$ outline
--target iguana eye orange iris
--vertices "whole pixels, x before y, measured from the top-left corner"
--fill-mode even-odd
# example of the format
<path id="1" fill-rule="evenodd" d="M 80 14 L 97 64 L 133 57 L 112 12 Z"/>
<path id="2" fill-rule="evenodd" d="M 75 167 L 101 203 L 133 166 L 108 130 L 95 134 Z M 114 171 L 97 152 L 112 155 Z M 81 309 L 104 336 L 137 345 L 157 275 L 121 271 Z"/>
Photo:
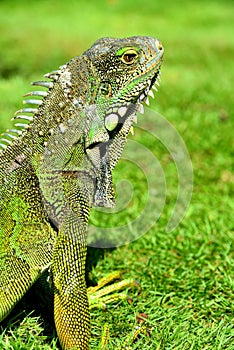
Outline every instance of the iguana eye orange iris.
<path id="1" fill-rule="evenodd" d="M 126 64 L 130 65 L 130 64 L 134 63 L 137 57 L 138 56 L 136 51 L 132 49 L 128 50 L 122 55 L 120 59 L 122 59 L 120 60 Z"/>

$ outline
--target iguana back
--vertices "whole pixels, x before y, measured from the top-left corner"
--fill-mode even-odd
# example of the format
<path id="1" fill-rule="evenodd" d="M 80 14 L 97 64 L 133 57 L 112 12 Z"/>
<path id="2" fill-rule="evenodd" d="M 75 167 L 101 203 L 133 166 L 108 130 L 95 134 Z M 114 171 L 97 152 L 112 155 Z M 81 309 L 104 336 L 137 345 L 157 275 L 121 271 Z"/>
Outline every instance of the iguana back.
<path id="1" fill-rule="evenodd" d="M 92 205 L 101 206 L 114 206 L 114 194 L 112 180 L 112 171 L 120 156 L 135 117 L 136 111 L 142 109 L 141 103 L 147 99 L 147 95 L 157 80 L 163 56 L 163 48 L 159 41 L 150 37 L 133 37 L 124 39 L 105 38 L 99 40 L 81 56 L 76 57 L 58 70 L 47 75 L 48 80 L 32 84 L 41 88 L 27 94 L 26 107 L 16 112 L 14 129 L 5 132 L 0 140 L 0 211 L 0 320 L 4 319 L 44 270 L 50 267 L 54 293 L 54 314 L 56 327 L 63 349 L 89 349 L 89 314 L 85 281 L 86 235 L 89 212 Z"/>

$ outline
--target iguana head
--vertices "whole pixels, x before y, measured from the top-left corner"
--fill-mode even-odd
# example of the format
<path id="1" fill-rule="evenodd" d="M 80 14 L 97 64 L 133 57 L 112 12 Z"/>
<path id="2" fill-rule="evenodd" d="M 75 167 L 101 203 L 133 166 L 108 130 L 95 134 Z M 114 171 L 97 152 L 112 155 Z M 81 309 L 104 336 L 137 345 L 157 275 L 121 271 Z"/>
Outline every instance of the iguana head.
<path id="1" fill-rule="evenodd" d="M 87 133 L 85 142 L 86 146 L 86 151 L 93 165 L 97 167 L 98 171 L 98 175 L 96 181 L 96 190 L 93 205 L 112 206 L 114 201 L 111 171 L 116 164 L 120 156 L 127 139 L 128 134 L 132 127 L 137 110 L 142 111 L 142 102 L 148 103 L 148 95 L 153 96 L 152 88 L 158 83 L 159 73 L 164 50 L 162 45 L 159 40 L 151 37 L 131 37 L 124 39 L 104 38 L 96 41 L 92 47 L 83 54 L 87 61 L 91 62 L 92 72 L 90 103 L 89 110 L 93 118 L 90 124 L 89 134 Z"/>
<path id="2" fill-rule="evenodd" d="M 132 104 L 136 104 L 141 111 L 139 104 L 144 101 L 148 103 L 148 94 L 152 94 L 151 90 L 157 81 L 164 51 L 163 47 L 159 40 L 148 36 L 137 36 L 123 39 L 105 38 L 97 40 L 92 47 L 83 54 L 91 61 L 94 68 L 94 74 L 98 83 L 93 94 L 94 98 L 94 102 L 101 106 L 100 109 L 104 109 L 106 125 L 107 130 L 111 131 L 121 122 L 121 118 L 125 115 L 127 105 Z"/>

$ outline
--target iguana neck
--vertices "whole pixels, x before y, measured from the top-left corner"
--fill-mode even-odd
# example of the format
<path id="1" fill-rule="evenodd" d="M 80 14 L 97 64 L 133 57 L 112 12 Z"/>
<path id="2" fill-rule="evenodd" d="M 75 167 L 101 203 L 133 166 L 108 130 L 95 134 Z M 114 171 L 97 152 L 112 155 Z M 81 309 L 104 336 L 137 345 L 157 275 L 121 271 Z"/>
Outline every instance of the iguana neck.
<path id="1" fill-rule="evenodd" d="M 44 98 L 39 100 L 38 108 L 31 108 L 31 105 L 16 112 L 16 118 L 20 121 L 30 117 L 30 122 L 21 129 L 19 134 L 6 149 L 0 151 L 0 157 L 2 152 L 9 154 L 14 153 L 27 155 L 31 156 L 35 153 L 40 153 L 45 148 L 50 137 L 58 130 L 63 133 L 69 120 L 69 114 L 72 120 L 81 114 L 85 107 L 94 104 L 97 99 L 100 83 L 95 70 L 90 60 L 86 57 L 81 56 L 75 58 L 58 70 L 47 75 L 53 81 L 47 82 L 37 82 L 32 84 L 44 86 L 48 84 L 48 90 L 44 92 Z M 23 101 L 32 105 L 32 99 Z M 29 106 L 32 111 L 34 112 L 29 112 Z M 83 120 L 85 124 L 85 115 Z M 80 139 L 80 132 L 78 137 Z"/>

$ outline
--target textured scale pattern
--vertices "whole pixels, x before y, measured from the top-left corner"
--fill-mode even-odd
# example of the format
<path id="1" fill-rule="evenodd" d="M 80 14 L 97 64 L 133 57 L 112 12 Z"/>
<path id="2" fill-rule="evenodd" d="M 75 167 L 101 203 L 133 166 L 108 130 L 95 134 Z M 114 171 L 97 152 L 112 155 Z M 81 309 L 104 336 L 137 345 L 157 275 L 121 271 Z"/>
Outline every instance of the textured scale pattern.
<path id="1" fill-rule="evenodd" d="M 136 118 L 136 111 L 143 113 L 142 102 L 149 103 L 148 96 L 153 97 L 153 90 L 158 83 L 164 48 L 158 40 L 150 37 L 132 37 L 123 39 L 105 38 L 96 41 L 92 47 L 57 70 L 47 74 L 46 80 L 32 83 L 35 89 L 25 95 L 24 107 L 15 113 L 14 128 L 5 132 L 0 139 L 0 315 L 0 321 L 6 317 L 31 286 L 41 275 L 43 271 L 49 269 L 54 297 L 54 314 L 56 329 L 63 349 L 89 349 L 90 328 L 89 311 L 85 279 L 86 242 L 87 224 L 90 210 L 93 205 L 109 207 L 114 206 L 114 193 L 112 179 L 112 171 L 120 156 Z"/>

